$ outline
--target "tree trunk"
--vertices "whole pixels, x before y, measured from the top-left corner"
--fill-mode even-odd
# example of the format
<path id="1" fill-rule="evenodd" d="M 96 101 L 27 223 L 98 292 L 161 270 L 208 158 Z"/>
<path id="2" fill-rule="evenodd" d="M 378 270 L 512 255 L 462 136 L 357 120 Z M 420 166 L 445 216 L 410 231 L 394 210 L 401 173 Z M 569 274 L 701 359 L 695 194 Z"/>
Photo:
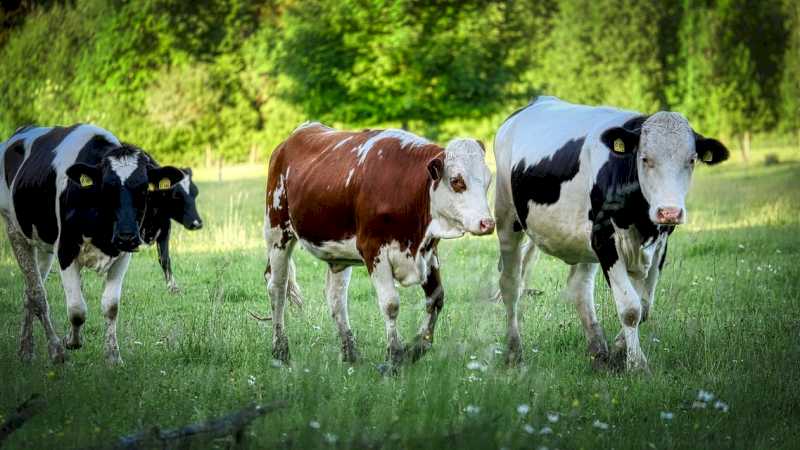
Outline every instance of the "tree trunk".
<path id="1" fill-rule="evenodd" d="M 401 124 L 401 129 L 407 131 L 408 129 L 408 120 L 406 119 L 402 119 Z"/>
<path id="2" fill-rule="evenodd" d="M 751 134 L 749 130 L 747 130 L 742 134 L 741 145 L 741 152 L 743 160 L 746 164 L 750 158 L 750 154 Z"/>

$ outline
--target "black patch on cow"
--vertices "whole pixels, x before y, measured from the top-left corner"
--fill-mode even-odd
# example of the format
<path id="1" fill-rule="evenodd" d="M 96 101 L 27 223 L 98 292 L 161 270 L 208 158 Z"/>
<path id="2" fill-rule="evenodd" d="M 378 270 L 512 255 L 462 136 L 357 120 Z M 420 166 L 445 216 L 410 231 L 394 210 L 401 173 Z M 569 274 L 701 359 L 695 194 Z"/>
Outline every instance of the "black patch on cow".
<path id="1" fill-rule="evenodd" d="M 665 264 L 668 246 L 668 241 L 665 241 L 660 260 L 658 266 L 659 271 L 662 271 Z"/>
<path id="2" fill-rule="evenodd" d="M 610 153 L 609 160 L 600 168 L 590 194 L 591 206 L 588 217 L 593 224 L 591 240 L 592 246 L 605 273 L 609 270 L 619 258 L 613 238 L 614 226 L 625 229 L 635 225 L 642 238 L 642 243 L 657 238 L 661 232 L 667 231 L 667 227 L 658 227 L 649 219 L 649 204 L 642 194 L 638 181 L 635 154 L 620 154 Z"/>
<path id="3" fill-rule="evenodd" d="M 547 205 L 556 203 L 559 199 L 562 184 L 573 179 L 577 174 L 580 168 L 580 155 L 586 137 L 571 139 L 551 155 L 531 166 L 527 166 L 524 157 L 512 168 L 511 179 L 512 195 L 521 225 L 525 228 L 528 215 L 528 203 L 531 199 L 534 203 Z"/>
<path id="4" fill-rule="evenodd" d="M 17 174 L 12 195 L 15 209 L 15 213 L 22 232 L 29 238 L 33 238 L 33 227 L 35 227 L 40 240 L 51 245 L 55 243 L 59 232 L 56 217 L 56 172 L 52 166 L 55 155 L 54 149 L 79 125 L 68 127 L 56 127 L 38 137 L 33 141 L 28 158 L 24 160 Z"/>
<path id="5" fill-rule="evenodd" d="M 24 140 L 18 140 L 7 147 L 4 157 L 4 174 L 6 185 L 10 188 L 15 176 L 22 164 L 24 159 Z"/>

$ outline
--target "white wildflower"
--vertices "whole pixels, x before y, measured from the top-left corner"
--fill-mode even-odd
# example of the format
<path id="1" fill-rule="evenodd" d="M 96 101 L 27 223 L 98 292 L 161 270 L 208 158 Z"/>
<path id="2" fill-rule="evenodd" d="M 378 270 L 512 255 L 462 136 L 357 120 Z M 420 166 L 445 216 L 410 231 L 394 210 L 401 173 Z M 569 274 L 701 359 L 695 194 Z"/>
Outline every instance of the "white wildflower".
<path id="1" fill-rule="evenodd" d="M 554 413 L 547 413 L 547 420 L 551 423 L 556 423 L 558 422 L 560 417 L 558 413 L 556 412 Z"/>
<path id="2" fill-rule="evenodd" d="M 698 391 L 697 401 L 698 400 L 704 402 L 709 402 L 714 399 L 714 395 L 712 392 L 703 390 L 702 389 Z"/>
<path id="3" fill-rule="evenodd" d="M 714 408 L 724 413 L 727 413 L 729 409 L 729 406 L 724 402 L 720 400 L 717 400 L 714 404 Z"/>
<path id="4" fill-rule="evenodd" d="M 255 376 L 251 375 L 250 375 L 247 380 L 247 381 L 250 386 L 254 386 L 256 384 L 256 380 Z"/>
<path id="5" fill-rule="evenodd" d="M 320 329 L 322 328 L 318 325 L 312 325 L 313 330 L 318 331 L 322 330 Z"/>
<path id="6" fill-rule="evenodd" d="M 745 249 L 745 246 L 742 244 L 738 244 L 738 248 L 741 249 Z"/>
<path id="7" fill-rule="evenodd" d="M 480 407 L 475 405 L 466 405 L 465 412 L 469 415 L 477 415 L 480 411 Z"/>
<path id="8" fill-rule="evenodd" d="M 335 434 L 329 432 L 324 434 L 324 439 L 327 443 L 331 444 L 335 444 L 337 442 L 338 438 Z"/>
<path id="9" fill-rule="evenodd" d="M 662 411 L 660 414 L 660 418 L 663 420 L 671 420 L 674 418 L 674 414 L 671 412 Z"/>
<path id="10" fill-rule="evenodd" d="M 694 409 L 705 409 L 707 405 L 705 402 L 698 401 L 694 401 L 691 406 Z"/>
<path id="11" fill-rule="evenodd" d="M 523 429 L 526 433 L 530 434 L 534 434 L 535 432 L 535 428 L 529 424 L 525 424 L 523 427 Z"/>
<path id="12" fill-rule="evenodd" d="M 347 374 L 349 375 L 353 375 L 355 371 L 355 370 L 352 366 L 347 369 Z"/>
<path id="13" fill-rule="evenodd" d="M 475 371 L 484 371 L 488 368 L 486 366 L 477 361 L 471 361 L 466 365 L 467 369 Z"/>
<path id="14" fill-rule="evenodd" d="M 530 410 L 530 406 L 527 404 L 521 404 L 517 406 L 517 412 L 521 415 L 527 415 Z"/>
<path id="15" fill-rule="evenodd" d="M 553 433 L 553 431 L 550 427 L 546 426 L 540 430 L 539 434 L 544 435 L 548 435 Z"/>
<path id="16" fill-rule="evenodd" d="M 598 420 L 595 420 L 593 424 L 594 427 L 599 429 L 602 430 L 607 430 L 609 427 L 610 426 L 606 423 L 602 422 Z"/>
<path id="17" fill-rule="evenodd" d="M 317 421 L 313 420 L 309 422 L 309 427 L 311 427 L 313 429 L 320 429 L 321 424 Z"/>

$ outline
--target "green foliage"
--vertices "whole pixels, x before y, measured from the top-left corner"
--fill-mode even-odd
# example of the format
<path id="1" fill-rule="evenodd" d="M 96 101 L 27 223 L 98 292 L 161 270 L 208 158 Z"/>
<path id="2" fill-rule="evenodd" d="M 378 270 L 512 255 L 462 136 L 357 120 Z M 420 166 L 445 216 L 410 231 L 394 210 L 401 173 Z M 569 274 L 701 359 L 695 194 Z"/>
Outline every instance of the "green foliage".
<path id="1" fill-rule="evenodd" d="M 0 8 L 0 20 L 9 26 L 0 35 L 0 95 L 4 101 L 0 114 L 0 135 L 7 136 L 19 126 L 31 123 L 50 125 L 92 121 L 149 150 L 164 161 L 199 162 L 208 157 L 232 162 L 264 157 L 300 122 L 313 118 L 343 127 L 405 126 L 441 141 L 462 133 L 490 141 L 498 122 L 537 93 L 546 93 L 577 102 L 611 105 L 648 112 L 668 108 L 683 112 L 701 132 L 733 137 L 745 131 L 795 134 L 800 127 L 800 23 L 797 3 L 789 0 L 685 0 L 681 3 L 668 0 L 535 0 L 449 1 L 212 0 L 194 3 L 183 0 L 76 0 L 30 3 Z"/>

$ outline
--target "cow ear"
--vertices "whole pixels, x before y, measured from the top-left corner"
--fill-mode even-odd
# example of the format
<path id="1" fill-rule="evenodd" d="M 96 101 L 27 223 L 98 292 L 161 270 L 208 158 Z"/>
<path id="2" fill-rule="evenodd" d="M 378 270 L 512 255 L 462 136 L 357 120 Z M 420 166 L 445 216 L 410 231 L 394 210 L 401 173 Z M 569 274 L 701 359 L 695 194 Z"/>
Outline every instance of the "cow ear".
<path id="1" fill-rule="evenodd" d="M 434 181 L 438 181 L 443 177 L 444 171 L 444 164 L 442 159 L 437 157 L 430 160 L 427 167 L 431 178 Z"/>
<path id="2" fill-rule="evenodd" d="M 613 153 L 620 154 L 633 154 L 639 145 L 640 135 L 640 131 L 633 131 L 620 127 L 613 127 L 603 132 L 601 136 L 601 140 Z"/>
<path id="3" fill-rule="evenodd" d="M 706 138 L 699 134 L 695 133 L 695 146 L 698 159 L 704 163 L 710 165 L 714 165 L 723 162 L 729 158 L 729 151 L 722 143 L 715 139 L 710 138 Z"/>
<path id="4" fill-rule="evenodd" d="M 187 167 L 179 169 L 182 171 L 186 174 L 190 176 L 190 177 L 193 176 L 193 172 L 191 168 Z"/>
<path id="5" fill-rule="evenodd" d="M 148 169 L 148 191 L 158 191 L 169 190 L 182 181 L 185 176 L 185 174 L 175 167 L 170 166 Z"/>
<path id="6" fill-rule="evenodd" d="M 102 181 L 102 171 L 96 166 L 92 166 L 81 163 L 76 163 L 69 167 L 66 172 L 69 179 L 80 187 L 85 189 L 94 186 L 99 186 Z"/>

